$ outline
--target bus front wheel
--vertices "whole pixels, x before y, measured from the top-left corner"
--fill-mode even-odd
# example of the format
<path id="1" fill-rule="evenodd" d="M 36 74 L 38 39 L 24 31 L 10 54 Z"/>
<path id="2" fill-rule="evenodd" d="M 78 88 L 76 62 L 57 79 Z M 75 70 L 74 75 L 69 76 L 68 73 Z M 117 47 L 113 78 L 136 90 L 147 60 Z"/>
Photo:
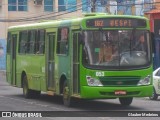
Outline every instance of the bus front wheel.
<path id="1" fill-rule="evenodd" d="M 121 104 L 121 105 L 126 106 L 128 106 L 132 103 L 133 97 L 129 97 L 127 98 L 119 98 L 119 100 Z"/>
<path id="2" fill-rule="evenodd" d="M 68 107 L 72 106 L 71 105 L 71 99 L 68 86 L 67 83 L 67 81 L 65 81 L 63 85 L 63 104 Z"/>

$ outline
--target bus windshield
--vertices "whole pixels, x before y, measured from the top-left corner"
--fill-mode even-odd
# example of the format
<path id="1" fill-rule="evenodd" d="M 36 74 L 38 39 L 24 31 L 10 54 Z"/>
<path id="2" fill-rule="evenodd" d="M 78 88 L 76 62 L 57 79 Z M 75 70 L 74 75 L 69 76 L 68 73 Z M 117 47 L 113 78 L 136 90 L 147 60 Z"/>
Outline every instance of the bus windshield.
<path id="1" fill-rule="evenodd" d="M 88 31 L 84 31 L 83 34 L 84 45 L 83 54 L 83 62 L 85 65 L 96 66 L 100 66 L 98 67 L 105 66 L 103 67 L 112 66 L 116 66 L 114 67 L 121 66 L 134 67 L 143 66 L 147 65 L 150 61 L 151 54 L 150 47 L 150 40 L 149 42 L 150 36 L 149 31 L 145 30 L 141 30 L 134 29 L 130 30 L 106 30 Z"/>

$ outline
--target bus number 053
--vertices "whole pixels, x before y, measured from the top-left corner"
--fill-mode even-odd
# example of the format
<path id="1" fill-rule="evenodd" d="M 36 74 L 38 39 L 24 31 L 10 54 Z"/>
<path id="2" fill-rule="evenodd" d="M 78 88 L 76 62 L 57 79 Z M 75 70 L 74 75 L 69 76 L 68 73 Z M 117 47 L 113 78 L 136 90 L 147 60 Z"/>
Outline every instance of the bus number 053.
<path id="1" fill-rule="evenodd" d="M 104 72 L 96 72 L 96 76 L 104 76 Z"/>

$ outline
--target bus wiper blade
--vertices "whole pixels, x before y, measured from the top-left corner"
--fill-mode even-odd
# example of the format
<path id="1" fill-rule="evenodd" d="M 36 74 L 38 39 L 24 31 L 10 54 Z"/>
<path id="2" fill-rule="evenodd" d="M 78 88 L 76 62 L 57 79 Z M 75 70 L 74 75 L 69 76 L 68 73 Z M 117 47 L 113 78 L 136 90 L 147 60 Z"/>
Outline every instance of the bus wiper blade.
<path id="1" fill-rule="evenodd" d="M 135 34 L 136 28 L 133 28 L 132 31 L 132 33 L 130 37 L 130 57 L 132 53 L 132 43 L 135 38 Z"/>

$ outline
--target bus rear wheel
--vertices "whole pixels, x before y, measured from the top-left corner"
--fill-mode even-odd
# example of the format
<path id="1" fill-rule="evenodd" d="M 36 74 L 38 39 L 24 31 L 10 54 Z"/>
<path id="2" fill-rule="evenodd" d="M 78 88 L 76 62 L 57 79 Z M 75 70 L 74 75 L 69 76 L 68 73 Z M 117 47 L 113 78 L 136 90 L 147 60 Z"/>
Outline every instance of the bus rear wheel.
<path id="1" fill-rule="evenodd" d="M 68 86 L 67 83 L 67 81 L 65 81 L 63 85 L 63 104 L 68 107 L 72 106 L 71 105 L 71 99 Z"/>
<path id="2" fill-rule="evenodd" d="M 39 96 L 40 95 L 40 91 L 33 90 L 29 89 L 28 84 L 27 76 L 25 75 L 23 78 L 23 94 L 25 98 L 33 98 L 34 97 L 35 98 Z"/>
<path id="3" fill-rule="evenodd" d="M 32 90 L 29 89 L 28 84 L 27 76 L 25 75 L 23 78 L 23 94 L 25 98 L 31 98 L 32 96 Z"/>
<path id="4" fill-rule="evenodd" d="M 119 100 L 121 104 L 121 105 L 126 106 L 128 106 L 132 103 L 133 97 L 129 97 L 127 98 L 119 98 Z"/>

